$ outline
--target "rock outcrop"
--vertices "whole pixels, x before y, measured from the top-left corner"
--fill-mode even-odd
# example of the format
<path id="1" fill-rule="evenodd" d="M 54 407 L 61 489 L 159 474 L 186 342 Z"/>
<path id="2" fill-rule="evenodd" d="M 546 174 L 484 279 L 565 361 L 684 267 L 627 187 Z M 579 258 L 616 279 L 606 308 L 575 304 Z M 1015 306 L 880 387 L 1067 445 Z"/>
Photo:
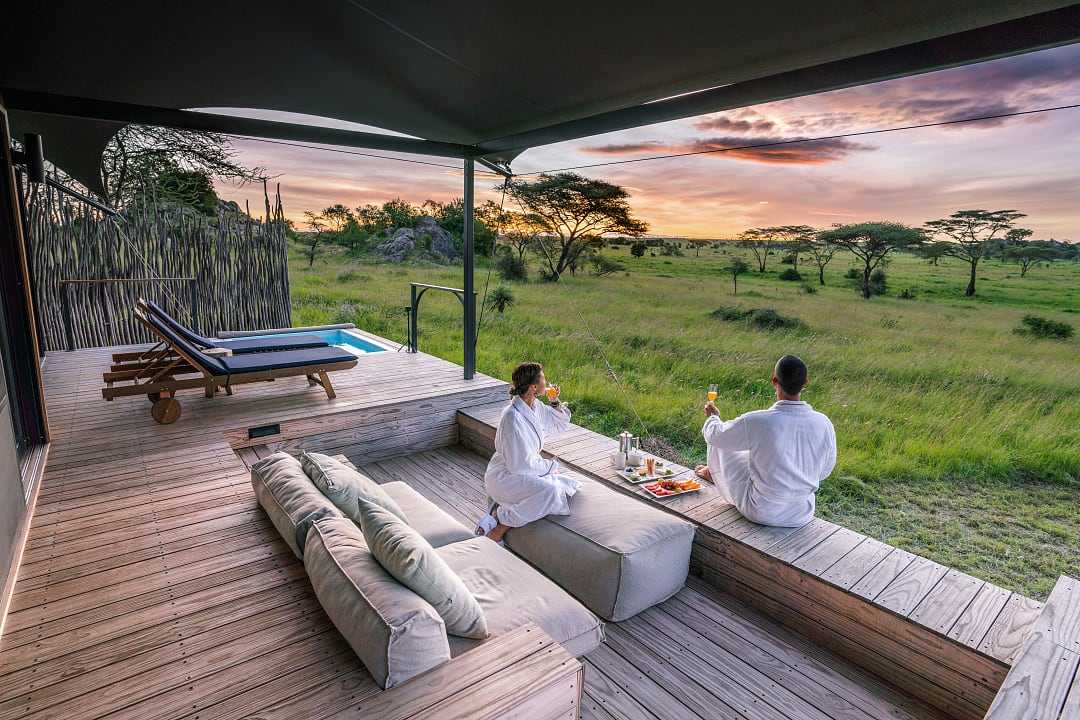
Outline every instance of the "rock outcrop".
<path id="1" fill-rule="evenodd" d="M 420 217 L 414 227 L 402 227 L 389 232 L 388 237 L 375 247 L 375 252 L 391 262 L 401 262 L 409 258 L 424 258 L 441 262 L 448 262 L 458 259 L 460 255 L 452 235 L 440 226 L 434 218 L 428 216 Z"/>

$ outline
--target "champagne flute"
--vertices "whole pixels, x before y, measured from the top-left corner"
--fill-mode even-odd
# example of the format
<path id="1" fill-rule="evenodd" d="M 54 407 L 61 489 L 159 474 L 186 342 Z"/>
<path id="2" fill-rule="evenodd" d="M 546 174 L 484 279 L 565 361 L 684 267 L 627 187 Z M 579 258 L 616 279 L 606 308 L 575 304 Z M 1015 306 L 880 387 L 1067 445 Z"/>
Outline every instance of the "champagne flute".
<path id="1" fill-rule="evenodd" d="M 718 386 L 715 384 L 709 384 L 707 391 L 707 398 L 709 402 L 715 402 L 718 396 Z"/>

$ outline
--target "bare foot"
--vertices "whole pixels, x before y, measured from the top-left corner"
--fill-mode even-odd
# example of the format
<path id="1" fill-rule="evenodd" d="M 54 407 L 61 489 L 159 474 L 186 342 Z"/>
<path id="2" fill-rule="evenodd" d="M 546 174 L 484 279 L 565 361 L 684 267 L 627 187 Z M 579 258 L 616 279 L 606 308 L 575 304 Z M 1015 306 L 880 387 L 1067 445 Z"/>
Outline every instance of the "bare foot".
<path id="1" fill-rule="evenodd" d="M 487 537 L 495 542 L 502 542 L 506 532 L 510 529 L 509 526 L 500 523 L 486 535 Z"/>
<path id="2" fill-rule="evenodd" d="M 698 465 L 695 469 L 695 474 L 700 478 L 708 482 L 713 482 L 710 470 L 706 465 Z"/>

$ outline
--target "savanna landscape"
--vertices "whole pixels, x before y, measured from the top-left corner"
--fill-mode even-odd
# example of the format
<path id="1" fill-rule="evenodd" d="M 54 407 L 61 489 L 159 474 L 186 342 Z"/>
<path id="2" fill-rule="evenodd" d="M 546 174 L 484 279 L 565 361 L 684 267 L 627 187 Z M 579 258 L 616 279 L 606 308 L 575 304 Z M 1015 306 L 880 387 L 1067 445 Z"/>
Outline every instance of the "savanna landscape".
<path id="1" fill-rule="evenodd" d="M 705 445 L 699 433 L 706 385 L 716 383 L 724 418 L 769 405 L 774 400 L 769 379 L 772 363 L 785 352 L 805 358 L 812 377 L 804 398 L 831 417 L 838 434 L 839 464 L 819 492 L 818 515 L 895 545 L 1037 597 L 1045 597 L 1058 575 L 1080 569 L 1080 387 L 1076 339 L 1042 338 L 1027 331 L 1022 318 L 1030 315 L 1074 326 L 1080 309 L 1080 262 L 1066 261 L 1034 264 L 1022 278 L 1019 264 L 999 256 L 978 264 L 978 293 L 966 298 L 969 265 L 961 260 L 895 252 L 887 258 L 885 287 L 868 301 L 859 296 L 855 256 L 841 250 L 826 267 L 822 286 L 810 257 L 799 257 L 800 282 L 779 278 L 794 267 L 776 252 L 759 273 L 752 251 L 740 243 L 719 241 L 692 246 L 674 248 L 654 245 L 635 258 L 632 244 L 604 246 L 597 254 L 620 264 L 620 270 L 583 268 L 552 283 L 540 279 L 548 258 L 534 248 L 524 253 L 529 279 L 508 282 L 487 258 L 477 268 L 476 285 L 488 300 L 509 294 L 510 302 L 486 303 L 479 334 L 478 369 L 502 378 L 522 359 L 540 359 L 573 407 L 576 422 L 611 436 L 624 429 L 653 438 L 657 446 L 690 462 L 703 460 Z M 289 259 L 294 325 L 346 322 L 404 343 L 409 281 L 461 287 L 461 267 L 420 261 L 397 264 L 325 243 L 309 266 L 308 246 L 297 242 Z M 462 322 L 459 302 L 449 295 L 429 294 L 424 300 L 419 325 L 421 350 L 456 362 L 462 361 Z M 739 317 L 753 309 L 772 309 L 793 326 Z M 730 268 L 737 257 L 747 264 L 734 293 Z"/>

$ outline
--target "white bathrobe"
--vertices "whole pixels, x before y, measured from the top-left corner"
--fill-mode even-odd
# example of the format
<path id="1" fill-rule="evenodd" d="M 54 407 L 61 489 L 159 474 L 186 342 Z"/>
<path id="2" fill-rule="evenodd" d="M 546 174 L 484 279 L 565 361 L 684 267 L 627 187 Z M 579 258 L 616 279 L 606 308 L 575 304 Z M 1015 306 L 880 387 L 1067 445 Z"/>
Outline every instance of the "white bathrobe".
<path id="1" fill-rule="evenodd" d="M 544 401 L 536 399 L 531 407 L 518 396 L 502 412 L 495 439 L 495 452 L 489 462 L 485 475 L 485 487 L 491 501 L 498 503 L 496 515 L 498 521 L 510 527 L 519 527 L 548 515 L 569 515 L 569 498 L 575 494 L 581 485 L 577 480 L 560 474 L 558 464 L 554 459 L 544 459 L 541 455 L 541 447 L 547 434 L 560 432 L 569 428 L 571 413 L 565 403 L 557 410 Z"/>
<path id="2" fill-rule="evenodd" d="M 833 470 L 836 460 L 836 444 L 834 428 L 828 418 L 805 402 L 781 400 L 766 410 L 750 412 L 726 422 L 713 415 L 706 419 L 702 433 L 708 445 L 708 467 L 719 491 L 749 520 L 762 524 L 784 527 L 799 527 L 810 521 L 815 513 L 815 494 L 820 484 Z"/>

